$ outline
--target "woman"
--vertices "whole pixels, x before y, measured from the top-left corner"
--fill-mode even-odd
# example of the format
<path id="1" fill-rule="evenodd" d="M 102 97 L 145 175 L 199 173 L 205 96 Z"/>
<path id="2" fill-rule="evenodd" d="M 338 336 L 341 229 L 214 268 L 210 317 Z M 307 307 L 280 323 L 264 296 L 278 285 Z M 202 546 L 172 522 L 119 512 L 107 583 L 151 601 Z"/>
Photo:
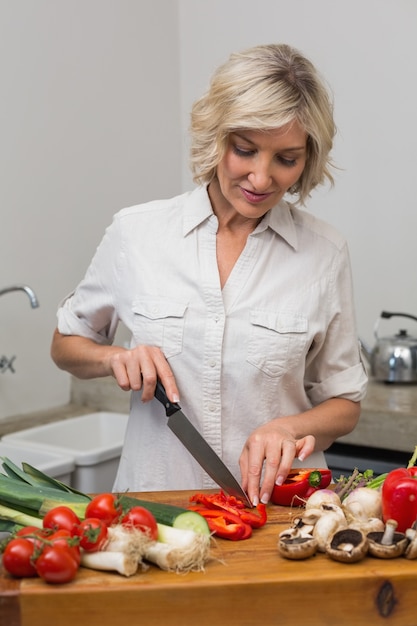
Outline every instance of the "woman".
<path id="1" fill-rule="evenodd" d="M 172 199 L 147 203 L 122 210 L 113 219 L 82 282 L 59 308 L 51 355 L 58 366 L 83 379 L 113 375 L 121 389 L 132 391 L 131 414 L 114 490 L 206 489 L 216 487 L 167 427 L 165 413 L 153 394 L 158 376 L 172 401 L 176 401 L 240 481 L 253 503 L 269 501 L 274 484 L 283 482 L 292 465 L 325 466 L 323 450 L 356 426 L 367 381 L 357 341 L 348 250 L 344 239 L 331 227 L 299 209 L 316 185 L 332 180 L 330 156 L 335 129 L 329 96 L 313 65 L 298 52 L 287 45 L 263 45 L 232 56 L 214 75 L 208 91 L 192 108 L 191 163 L 197 189 Z M 120 319 L 132 334 L 130 349 L 111 345 Z M 291 193 L 293 204 L 283 198 Z"/>

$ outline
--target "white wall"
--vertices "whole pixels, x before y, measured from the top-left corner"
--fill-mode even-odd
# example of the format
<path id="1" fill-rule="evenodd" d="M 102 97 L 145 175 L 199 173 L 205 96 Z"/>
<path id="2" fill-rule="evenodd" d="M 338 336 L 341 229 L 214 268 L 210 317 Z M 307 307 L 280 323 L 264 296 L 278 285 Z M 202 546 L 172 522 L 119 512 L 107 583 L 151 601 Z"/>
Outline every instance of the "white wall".
<path id="1" fill-rule="evenodd" d="M 9 371 L 0 373 L 0 418 L 44 409 L 66 403 L 69 398 L 69 376 L 55 367 L 49 356 L 50 341 L 55 324 L 58 301 L 79 282 L 111 216 L 122 207 L 157 197 L 170 196 L 181 191 L 178 35 L 178 3 L 167 0 L 136 1 L 132 0 L 0 0 L 0 289 L 15 283 L 26 283 L 34 288 L 41 307 L 31 310 L 27 296 L 21 292 L 4 295 L 0 298 L 0 357 L 16 355 L 14 374 Z"/>
<path id="2" fill-rule="evenodd" d="M 187 115 L 192 102 L 206 87 L 213 69 L 233 52 L 259 43 L 284 42 L 296 46 L 316 64 L 331 86 L 335 100 L 335 115 L 339 131 L 334 150 L 335 161 L 341 169 L 337 172 L 335 189 L 315 191 L 307 209 L 335 224 L 346 235 L 350 246 L 354 276 L 359 333 L 370 345 L 374 342 L 373 327 L 382 310 L 417 314 L 417 294 L 415 272 L 417 265 L 417 209 L 415 195 L 417 164 L 417 36 L 417 3 L 413 0 L 211 0 L 207 2 L 180 0 L 181 83 L 183 126 L 189 125 Z M 398 318 L 380 323 L 381 335 L 391 335 L 403 326 L 417 337 L 417 323 Z M 190 177 L 184 167 L 184 187 L 190 186 Z"/>
<path id="3" fill-rule="evenodd" d="M 0 357 L 16 354 L 16 373 L 0 372 L 0 418 L 47 408 L 68 402 L 69 377 L 54 366 L 48 354 L 58 301 L 79 281 L 113 213 L 126 205 L 177 193 L 191 186 L 187 164 L 186 135 L 191 103 L 205 88 L 213 69 L 233 51 L 260 43 L 284 41 L 298 47 L 317 64 L 335 93 L 338 134 L 334 154 L 339 167 L 335 189 L 315 192 L 308 208 L 338 226 L 349 240 L 353 264 L 359 332 L 371 344 L 373 324 L 383 309 L 417 314 L 417 294 L 414 275 L 417 259 L 414 184 L 416 168 L 417 52 L 417 2 L 410 0 L 243 0 L 0 0 L 0 174 L 0 289 L 14 283 L 28 283 L 35 291 L 42 306 L 33 311 L 24 293 L 9 294 L 0 298 Z M 392 334 L 403 321 L 397 320 L 380 328 Z M 417 329 L 408 321 L 405 325 L 417 336 Z"/>

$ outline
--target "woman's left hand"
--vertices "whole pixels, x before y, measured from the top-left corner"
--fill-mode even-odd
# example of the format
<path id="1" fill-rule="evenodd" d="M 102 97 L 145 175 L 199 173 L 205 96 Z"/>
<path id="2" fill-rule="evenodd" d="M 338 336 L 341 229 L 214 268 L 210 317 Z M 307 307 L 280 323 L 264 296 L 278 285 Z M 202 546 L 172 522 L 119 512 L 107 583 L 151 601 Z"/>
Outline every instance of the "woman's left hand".
<path id="1" fill-rule="evenodd" d="M 277 420 L 273 420 L 252 432 L 245 444 L 239 460 L 242 479 L 242 487 L 248 494 L 250 500 L 255 505 L 260 501 L 266 504 L 270 499 L 274 485 L 283 483 L 292 467 L 293 462 L 295 458 L 302 460 L 306 458 L 314 451 L 316 441 L 314 435 L 308 435 L 297 439 L 287 430 L 280 425 Z M 261 482 L 263 467 L 264 474 Z"/>

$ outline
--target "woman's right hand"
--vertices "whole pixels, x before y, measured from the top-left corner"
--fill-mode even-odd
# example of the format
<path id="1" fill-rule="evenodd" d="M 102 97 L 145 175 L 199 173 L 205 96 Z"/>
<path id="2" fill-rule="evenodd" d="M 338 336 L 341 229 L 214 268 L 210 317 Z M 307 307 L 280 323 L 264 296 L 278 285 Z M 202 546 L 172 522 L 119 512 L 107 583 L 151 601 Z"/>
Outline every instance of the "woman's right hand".
<path id="1" fill-rule="evenodd" d="M 132 390 L 136 391 L 142 389 L 142 402 L 149 402 L 154 396 L 157 379 L 164 385 L 168 398 L 173 402 L 179 402 L 179 393 L 173 373 L 159 346 L 140 345 L 133 348 L 126 348 L 119 346 L 98 344 L 89 338 L 73 335 L 63 335 L 56 329 L 52 340 L 51 351 L 51 356 L 57 366 L 77 377 L 83 379 L 97 378 L 111 375 L 115 378 L 120 388 L 127 391 Z"/>
<path id="2" fill-rule="evenodd" d="M 154 396 L 157 379 L 161 380 L 169 399 L 173 402 L 179 402 L 179 393 L 173 373 L 164 355 L 159 347 L 146 345 L 140 345 L 133 348 L 116 351 L 110 353 L 109 360 L 110 369 L 118 384 L 124 390 L 131 390 L 136 391 L 142 389 L 142 402 L 149 402 Z"/>

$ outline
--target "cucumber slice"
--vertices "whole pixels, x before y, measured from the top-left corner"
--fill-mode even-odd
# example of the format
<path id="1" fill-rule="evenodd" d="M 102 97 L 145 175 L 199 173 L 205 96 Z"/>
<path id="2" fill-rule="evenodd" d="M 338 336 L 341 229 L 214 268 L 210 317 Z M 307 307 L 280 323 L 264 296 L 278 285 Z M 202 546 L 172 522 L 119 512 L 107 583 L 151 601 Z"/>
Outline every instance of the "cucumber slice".
<path id="1" fill-rule="evenodd" d="M 169 526 L 180 529 L 187 529 L 192 530 L 197 533 L 210 535 L 210 530 L 206 520 L 199 513 L 186 509 L 172 505 L 165 504 L 147 501 L 129 496 L 123 495 L 119 499 L 124 510 L 127 510 L 133 506 L 142 506 L 151 512 L 154 516 L 158 524 Z"/>

